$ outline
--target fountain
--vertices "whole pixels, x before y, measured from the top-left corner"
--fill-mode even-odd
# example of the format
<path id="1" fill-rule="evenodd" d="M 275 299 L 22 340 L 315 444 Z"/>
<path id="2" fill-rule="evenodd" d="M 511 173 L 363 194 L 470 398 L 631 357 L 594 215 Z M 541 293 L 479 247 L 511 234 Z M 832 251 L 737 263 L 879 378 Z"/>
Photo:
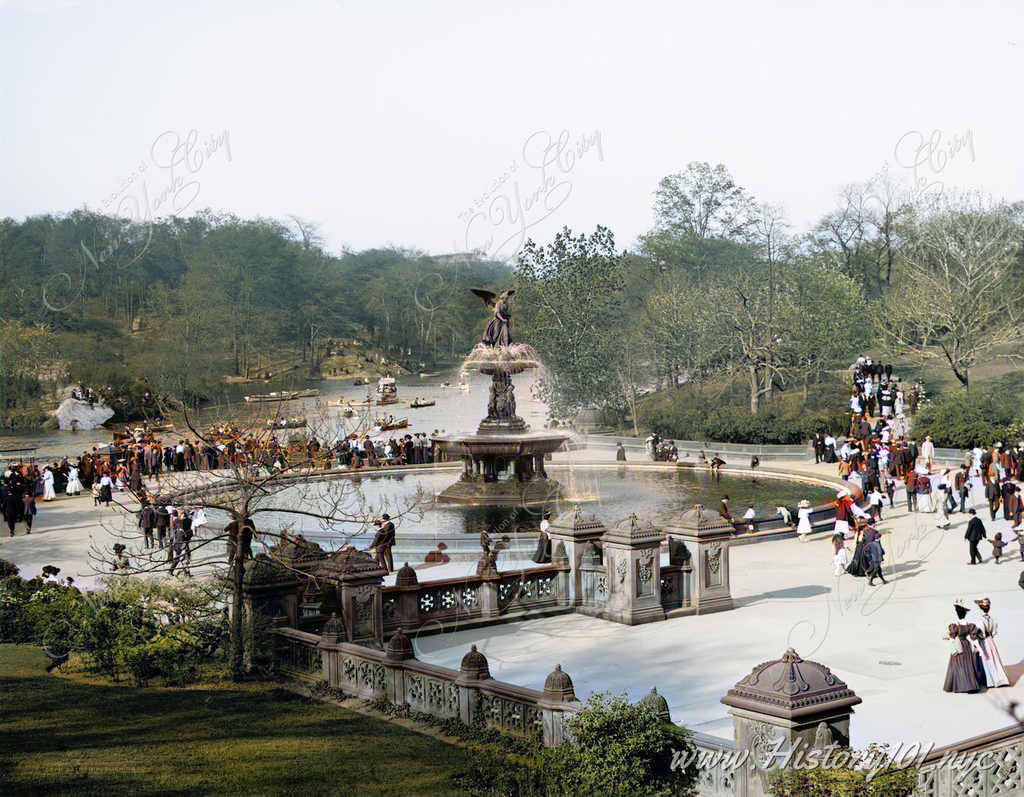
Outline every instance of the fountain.
<path id="1" fill-rule="evenodd" d="M 451 503 L 533 507 L 555 502 L 562 497 L 562 487 L 558 482 L 548 477 L 544 467 L 545 456 L 560 448 L 569 435 L 548 431 L 534 432 L 517 413 L 512 376 L 541 366 L 536 353 L 529 345 L 514 342 L 512 334 L 513 289 L 499 294 L 484 290 L 472 289 L 493 311 L 494 317 L 490 320 L 481 343 L 476 345 L 463 365 L 464 370 L 474 369 L 491 377 L 488 413 L 479 425 L 476 434 L 457 434 L 434 436 L 435 445 L 451 460 L 462 460 L 464 468 L 460 479 L 439 493 L 438 500 Z"/>

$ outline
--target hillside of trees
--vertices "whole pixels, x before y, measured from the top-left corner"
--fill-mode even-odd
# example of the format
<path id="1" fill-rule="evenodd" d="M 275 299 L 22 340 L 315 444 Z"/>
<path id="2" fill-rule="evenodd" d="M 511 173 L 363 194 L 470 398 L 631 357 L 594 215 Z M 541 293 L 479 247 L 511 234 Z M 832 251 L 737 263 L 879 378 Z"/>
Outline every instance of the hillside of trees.
<path id="1" fill-rule="evenodd" d="M 837 205 L 806 232 L 794 233 L 783 208 L 756 200 L 737 185 L 724 166 L 692 162 L 683 172 L 663 179 L 655 192 L 654 227 L 629 251 L 617 249 L 612 231 L 599 226 L 589 237 L 565 230 L 547 247 L 528 241 L 516 262 L 519 308 L 526 336 L 551 368 L 545 387 L 556 415 L 568 418 L 585 405 L 603 406 L 627 425 L 630 419 L 669 436 L 706 432 L 759 442 L 795 441 L 824 423 L 834 427 L 847 402 L 831 386 L 846 386 L 844 372 L 860 353 L 900 360 L 906 373 L 932 363 L 948 371 L 967 392 L 978 367 L 998 360 L 1011 369 L 1024 362 L 1020 325 L 1024 315 L 1024 202 L 1009 204 L 974 193 L 915 198 L 890 179 L 846 186 L 837 192 Z M 696 407 L 706 407 L 698 419 L 680 420 Z"/>
<path id="2" fill-rule="evenodd" d="M 2 412 L 5 424 L 35 422 L 24 409 L 71 383 L 113 387 L 120 393 L 145 391 L 177 401 L 213 396 L 226 376 L 252 377 L 265 368 L 296 364 L 298 375 L 316 377 L 337 341 L 358 341 L 394 362 L 454 362 L 473 346 L 487 315 L 468 287 L 508 286 L 510 268 L 467 255 L 431 256 L 418 251 L 384 248 L 334 255 L 327 252 L 315 225 L 301 220 L 244 219 L 206 211 L 187 218 L 167 218 L 147 225 L 80 210 L 67 214 L 5 220 L 3 231 L 3 288 L 0 294 Z"/>

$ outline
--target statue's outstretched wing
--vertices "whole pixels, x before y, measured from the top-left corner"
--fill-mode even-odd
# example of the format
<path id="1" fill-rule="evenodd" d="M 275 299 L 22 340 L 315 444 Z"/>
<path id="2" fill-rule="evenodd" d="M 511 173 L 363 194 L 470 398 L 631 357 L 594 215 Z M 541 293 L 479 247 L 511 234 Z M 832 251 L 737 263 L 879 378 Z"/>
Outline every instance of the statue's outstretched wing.
<path id="1" fill-rule="evenodd" d="M 489 290 L 482 289 L 470 288 L 471 292 L 481 298 L 488 307 L 494 307 L 495 303 L 499 295 Z"/>

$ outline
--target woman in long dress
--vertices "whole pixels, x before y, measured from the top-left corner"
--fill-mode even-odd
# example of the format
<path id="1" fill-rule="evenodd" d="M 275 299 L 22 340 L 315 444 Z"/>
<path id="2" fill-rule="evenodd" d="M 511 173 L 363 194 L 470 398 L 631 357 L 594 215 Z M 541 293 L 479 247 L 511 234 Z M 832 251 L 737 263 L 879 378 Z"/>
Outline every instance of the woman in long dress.
<path id="1" fill-rule="evenodd" d="M 934 496 L 937 515 L 935 524 L 937 528 L 944 529 L 948 529 L 950 525 L 947 508 L 946 488 L 941 485 L 939 491 Z"/>
<path id="2" fill-rule="evenodd" d="M 198 534 L 208 522 L 204 508 L 200 506 L 193 509 L 192 512 L 192 524 L 193 534 Z"/>
<path id="3" fill-rule="evenodd" d="M 862 530 L 858 530 L 855 535 L 856 545 L 853 556 L 849 564 L 846 568 L 846 572 L 856 577 L 867 577 L 870 571 L 868 556 L 866 552 L 866 547 L 870 539 Z"/>
<path id="4" fill-rule="evenodd" d="M 73 465 L 69 468 L 68 484 L 66 490 L 66 495 L 71 496 L 76 496 L 80 494 L 83 489 L 83 485 L 79 478 L 79 473 L 78 468 Z"/>
<path id="5" fill-rule="evenodd" d="M 977 644 L 979 651 L 987 685 L 991 688 L 1009 686 L 1010 683 L 1002 664 L 1000 655 L 994 639 L 998 629 L 996 621 L 989 615 L 991 604 L 988 597 L 975 601 L 982 613 L 978 619 L 977 628 Z"/>
<path id="6" fill-rule="evenodd" d="M 802 500 L 798 502 L 798 519 L 797 532 L 802 542 L 806 541 L 808 536 L 812 531 L 811 521 L 810 523 L 811 507 L 810 502 L 806 500 Z"/>
<path id="7" fill-rule="evenodd" d="M 540 529 L 536 551 L 531 560 L 537 563 L 547 563 L 551 561 L 551 544 L 548 530 L 550 526 L 549 517 L 549 513 L 545 513 L 540 524 Z"/>
<path id="8" fill-rule="evenodd" d="M 943 688 L 945 692 L 967 693 L 979 691 L 982 685 L 979 681 L 977 669 L 977 655 L 973 644 L 977 635 L 977 627 L 971 623 L 963 623 L 968 611 L 959 601 L 954 606 L 959 621 L 948 626 L 948 638 L 950 642 L 950 657 Z"/>
<path id="9" fill-rule="evenodd" d="M 98 502 L 108 506 L 112 502 L 112 493 L 113 481 L 109 475 L 105 474 L 100 478 L 99 485 L 99 495 Z"/>
<path id="10" fill-rule="evenodd" d="M 43 485 L 43 492 L 42 501 L 50 501 L 55 500 L 56 496 L 54 488 L 54 477 L 50 467 L 46 467 L 42 475 Z"/>

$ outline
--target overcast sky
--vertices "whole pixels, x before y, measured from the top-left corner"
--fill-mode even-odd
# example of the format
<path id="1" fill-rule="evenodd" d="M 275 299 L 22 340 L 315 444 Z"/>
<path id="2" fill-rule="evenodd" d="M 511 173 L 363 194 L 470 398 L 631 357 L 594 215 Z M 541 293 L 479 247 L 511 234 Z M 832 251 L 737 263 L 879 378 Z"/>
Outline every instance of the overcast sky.
<path id="1" fill-rule="evenodd" d="M 15 218 L 82 208 L 159 217 L 208 207 L 244 216 L 300 217 L 319 223 L 332 251 L 390 244 L 440 253 L 487 247 L 489 254 L 510 254 L 524 234 L 545 243 L 565 225 L 580 233 L 605 224 L 625 246 L 652 226 L 653 193 L 660 179 L 695 161 L 722 162 L 754 198 L 784 204 L 796 229 L 805 229 L 832 206 L 837 187 L 891 171 L 907 181 L 923 179 L 928 189 L 982 188 L 1001 198 L 1024 199 L 1024 2 L 1001 2 L 586 2 L 221 2 L 86 0 L 2 3 L 2 158 L 0 213 Z"/>

